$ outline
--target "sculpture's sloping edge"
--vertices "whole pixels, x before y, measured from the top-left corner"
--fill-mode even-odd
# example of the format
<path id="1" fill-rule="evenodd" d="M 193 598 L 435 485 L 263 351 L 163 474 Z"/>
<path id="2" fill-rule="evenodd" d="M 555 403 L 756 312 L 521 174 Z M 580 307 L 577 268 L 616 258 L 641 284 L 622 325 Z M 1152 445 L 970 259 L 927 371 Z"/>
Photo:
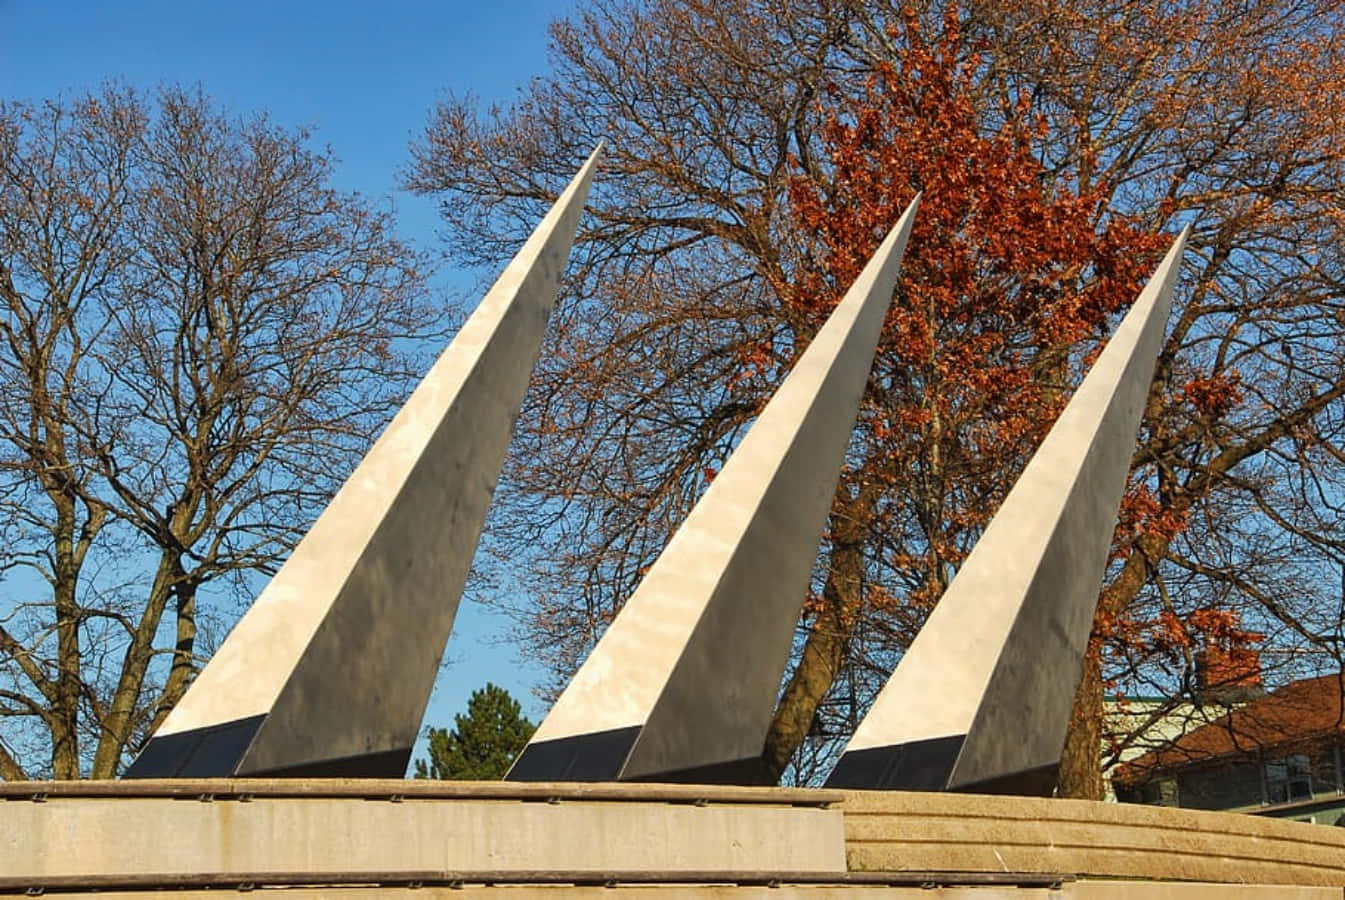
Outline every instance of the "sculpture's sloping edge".
<path id="1" fill-rule="evenodd" d="M 646 780 L 751 783 L 762 780 L 761 751 L 810 575 L 916 211 L 918 196 L 893 228 L 560 697 L 507 776 L 511 780 Z"/>
<path id="2" fill-rule="evenodd" d="M 277 774 L 319 776 L 402 777 L 422 718 L 491 499 L 601 152 L 599 145 L 407 401 L 128 770 L 127 777 L 179 777 Z"/>
<path id="3" fill-rule="evenodd" d="M 826 784 L 830 787 L 1049 794 L 1052 788 L 1118 511 L 1170 309 L 1171 296 L 1188 232 L 1182 231 L 990 523 L 850 741 Z"/>

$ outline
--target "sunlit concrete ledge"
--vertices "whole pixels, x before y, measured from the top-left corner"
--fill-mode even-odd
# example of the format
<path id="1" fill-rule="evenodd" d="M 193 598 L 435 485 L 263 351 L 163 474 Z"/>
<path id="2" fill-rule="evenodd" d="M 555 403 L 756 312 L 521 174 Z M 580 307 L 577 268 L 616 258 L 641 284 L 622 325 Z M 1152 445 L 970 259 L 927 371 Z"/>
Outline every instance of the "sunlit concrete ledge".
<path id="1" fill-rule="evenodd" d="M 1140 878 L 1148 880 L 1345 887 L 1345 829 L 1235 814 L 1085 801 L 913 792 L 848 792 L 844 804 L 848 868 L 852 871 L 893 871 L 935 868 L 964 871 L 1066 872 L 1082 878 Z"/>
<path id="2" fill-rule="evenodd" d="M 219 896 L 219 890 L 287 885 L 290 900 L 339 894 L 374 898 L 482 895 L 614 898 L 658 893 L 705 897 L 824 897 L 846 895 L 1099 900 L 1135 896 L 1193 899 L 1270 897 L 1345 900 L 1345 830 L 1239 815 L 1084 802 L 967 795 L 640 784 L 457 783 L 400 781 L 211 779 L 173 781 L 0 783 L 0 893 L 98 890 L 106 897 L 132 897 L 169 887 L 181 898 Z"/>
<path id="3" fill-rule="evenodd" d="M 494 880 L 516 873 L 551 873 L 551 880 L 637 878 L 646 870 L 698 880 L 722 878 L 740 872 L 844 873 L 845 867 L 842 813 L 825 807 L 840 795 L 805 796 L 798 792 L 579 785 L 460 784 L 392 781 L 211 780 L 137 781 L 114 783 L 12 783 L 0 791 L 0 888 L 41 887 L 55 889 L 285 883 Z"/>

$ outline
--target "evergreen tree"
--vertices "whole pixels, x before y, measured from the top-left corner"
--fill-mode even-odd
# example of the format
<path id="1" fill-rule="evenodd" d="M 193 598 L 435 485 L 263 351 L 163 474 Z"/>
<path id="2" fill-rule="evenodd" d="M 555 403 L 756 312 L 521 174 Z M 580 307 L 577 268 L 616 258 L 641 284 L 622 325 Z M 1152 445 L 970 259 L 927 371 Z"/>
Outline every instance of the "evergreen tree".
<path id="1" fill-rule="evenodd" d="M 415 777 L 454 780 L 490 780 L 502 778 L 537 727 L 521 714 L 521 706 L 506 690 L 488 682 L 484 688 L 474 691 L 468 701 L 466 716 L 457 713 L 453 730 L 430 728 L 429 760 L 417 759 L 415 766 Z"/>

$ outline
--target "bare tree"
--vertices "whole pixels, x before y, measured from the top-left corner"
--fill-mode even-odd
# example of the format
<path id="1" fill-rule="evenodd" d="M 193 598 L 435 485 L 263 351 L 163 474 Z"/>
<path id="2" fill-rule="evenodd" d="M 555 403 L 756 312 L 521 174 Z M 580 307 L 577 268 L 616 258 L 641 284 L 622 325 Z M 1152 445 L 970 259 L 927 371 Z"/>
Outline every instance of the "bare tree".
<path id="1" fill-rule="evenodd" d="M 232 118 L 198 93 L 166 88 L 153 100 L 111 86 L 73 101 L 0 105 L 0 515 L 5 531 L 6 598 L 0 604 L 0 768 L 2 777 L 109 778 L 184 692 L 203 657 L 203 622 L 232 619 L 237 588 L 248 589 L 250 575 L 273 570 L 407 388 L 417 366 L 412 339 L 437 319 L 424 304 L 415 254 L 393 236 L 391 215 L 330 186 L 331 156 L 308 147 L 308 134 L 281 129 L 262 117 Z"/>
<path id="2" fill-rule="evenodd" d="M 978 74 L 972 101 L 987 132 L 1016 116 L 1043 126 L 1035 146 L 1045 183 L 1099 200 L 1093 221 L 1099 236 L 1121 215 L 1154 234 L 1190 222 L 1196 227 L 1170 334 L 1159 363 L 1061 779 L 1066 794 L 1099 795 L 1103 689 L 1184 691 L 1192 679 L 1192 656 L 1166 637 L 1172 615 L 1187 646 L 1202 639 L 1199 612 L 1233 608 L 1285 658 L 1316 658 L 1339 667 L 1342 631 L 1335 574 L 1345 554 L 1341 455 L 1345 386 L 1345 266 L 1339 186 L 1345 176 L 1345 36 L 1339 3 L 1315 0 L 1239 4 L 1114 2 L 917 3 L 913 21 L 935 34 L 953 10 Z M 573 278 L 523 420 L 524 435 L 493 531 L 496 548 L 519 569 L 518 611 L 537 651 L 563 679 L 597 638 L 808 336 L 788 302 L 816 238 L 791 222 L 790 183 L 803 176 L 827 196 L 836 171 L 820 125 L 862 92 L 876 67 L 899 63 L 911 42 L 898 4 L 764 0 L 592 0 L 554 27 L 553 75 L 533 82 L 516 105 L 481 115 L 468 99 L 441 103 L 415 153 L 410 186 L 441 198 L 452 249 L 469 259 L 497 256 L 600 135 L 613 147 Z M 861 708 L 915 631 L 976 531 L 974 522 L 941 548 L 948 510 L 991 506 L 1025 458 L 949 471 L 903 516 L 885 514 L 910 484 L 881 482 L 837 500 L 767 756 L 778 766 L 804 739 L 819 709 L 858 683 Z M 1081 335 L 1063 371 L 1073 380 L 1095 334 Z M 856 439 L 852 471 L 879 445 Z M 958 429 L 994 426 L 990 407 Z M 879 133 L 870 148 L 876 160 L 894 141 Z M 1083 284 L 1107 275 L 1085 268 L 1076 274 Z M 1014 283 L 987 287 L 1012 296 Z"/>

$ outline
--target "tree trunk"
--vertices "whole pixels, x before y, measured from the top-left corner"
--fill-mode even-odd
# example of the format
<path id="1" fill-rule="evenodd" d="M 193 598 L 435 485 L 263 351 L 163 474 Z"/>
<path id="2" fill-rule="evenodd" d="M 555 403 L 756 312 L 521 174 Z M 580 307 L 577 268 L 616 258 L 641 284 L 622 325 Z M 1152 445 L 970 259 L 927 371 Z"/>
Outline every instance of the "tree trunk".
<path id="1" fill-rule="evenodd" d="M 1104 791 L 1100 761 L 1101 736 L 1101 720 L 1103 712 L 1100 655 L 1100 642 L 1094 637 L 1089 643 L 1084 659 L 1082 676 L 1076 694 L 1068 732 L 1061 756 L 1057 779 L 1057 796 L 1081 799 L 1102 800 Z"/>
<path id="2" fill-rule="evenodd" d="M 106 779 L 115 777 L 122 753 L 131 735 L 136 706 L 153 653 L 153 642 L 175 581 L 177 572 L 181 571 L 180 556 L 172 551 L 165 551 L 162 555 L 145 607 L 124 656 L 116 689 L 104 720 L 90 775 L 93 779 Z"/>
<path id="3" fill-rule="evenodd" d="M 1104 789 L 1101 767 L 1102 747 L 1103 687 L 1101 669 L 1101 638 L 1096 622 L 1105 619 L 1115 619 L 1128 608 L 1148 580 L 1153 567 L 1166 555 L 1169 541 L 1149 533 L 1136 541 L 1117 578 L 1103 589 L 1099 598 L 1094 630 L 1085 653 L 1083 670 L 1077 691 L 1058 773 L 1057 790 L 1059 797 L 1102 800 Z"/>
<path id="4" fill-rule="evenodd" d="M 839 486 L 830 521 L 832 525 L 832 545 L 828 575 L 823 590 L 822 608 L 813 623 L 800 660 L 787 685 L 778 705 L 763 748 L 763 761 L 772 779 L 777 782 L 808 733 L 818 708 L 840 671 L 862 597 L 863 571 L 863 541 L 867 533 L 870 515 L 879 491 L 866 485 L 853 500 L 848 487 L 843 483 Z"/>
<path id="5" fill-rule="evenodd" d="M 196 619 L 196 597 L 197 585 L 188 579 L 178 582 L 176 589 L 177 603 L 177 636 L 172 664 L 164 689 L 154 711 L 149 730 L 156 730 L 186 691 L 195 672 L 194 642 L 197 634 Z M 178 573 L 185 578 L 185 573 Z"/>
<path id="6" fill-rule="evenodd" d="M 57 507 L 58 528 L 56 534 L 53 597 L 57 638 L 57 671 L 55 696 L 51 711 L 52 741 L 51 762 L 53 779 L 78 779 L 80 775 L 78 736 L 79 701 L 82 682 L 82 666 L 76 586 L 78 571 L 74 556 L 74 504 L 67 496 L 56 495 L 52 498 Z"/>
<path id="7" fill-rule="evenodd" d="M 0 781 L 19 781 L 28 779 L 27 773 L 23 769 L 3 745 L 0 745 Z"/>
<path id="8" fill-rule="evenodd" d="M 781 698 L 767 736 L 762 756 L 772 782 L 777 782 L 807 735 L 819 705 L 834 681 L 844 659 L 849 633 L 844 627 L 839 613 L 835 570 L 836 554 L 833 552 L 833 569 L 824 591 L 825 605 L 813 623 L 801 658 Z"/>

